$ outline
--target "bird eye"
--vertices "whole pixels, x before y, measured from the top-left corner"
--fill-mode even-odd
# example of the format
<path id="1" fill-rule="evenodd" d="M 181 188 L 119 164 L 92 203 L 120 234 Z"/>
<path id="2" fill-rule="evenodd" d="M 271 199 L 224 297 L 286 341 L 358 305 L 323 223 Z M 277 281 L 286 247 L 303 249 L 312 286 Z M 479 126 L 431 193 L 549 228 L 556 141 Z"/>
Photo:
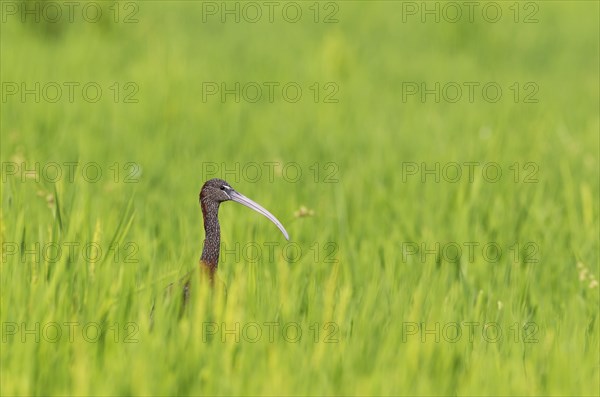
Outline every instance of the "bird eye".
<path id="1" fill-rule="evenodd" d="M 225 186 L 221 186 L 220 189 L 221 190 L 225 190 Z"/>

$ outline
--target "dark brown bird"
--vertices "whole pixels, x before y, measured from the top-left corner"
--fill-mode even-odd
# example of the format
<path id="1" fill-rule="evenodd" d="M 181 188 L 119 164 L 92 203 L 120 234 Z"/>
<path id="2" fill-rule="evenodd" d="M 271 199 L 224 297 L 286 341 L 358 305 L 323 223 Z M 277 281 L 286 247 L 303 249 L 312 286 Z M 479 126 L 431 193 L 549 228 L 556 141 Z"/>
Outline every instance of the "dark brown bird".
<path id="1" fill-rule="evenodd" d="M 280 230 L 288 241 L 290 236 L 277 218 L 264 208 L 255 202 L 236 191 L 225 181 L 221 179 L 209 179 L 203 186 L 200 192 L 199 198 L 204 220 L 205 237 L 203 249 L 200 261 L 201 270 L 208 275 L 211 281 L 214 279 L 214 274 L 217 270 L 220 250 L 220 227 L 218 219 L 218 212 L 220 203 L 231 200 L 246 206 L 263 215 L 274 223 Z"/>
<path id="2" fill-rule="evenodd" d="M 266 217 L 274 223 L 284 235 L 287 241 L 289 239 L 289 235 L 283 226 L 274 215 L 258 204 L 236 191 L 225 181 L 221 179 L 212 179 L 205 182 L 200 192 L 199 199 L 204 219 L 205 239 L 200 261 L 201 276 L 209 279 L 211 286 L 214 282 L 214 275 L 217 270 L 220 250 L 220 226 L 218 220 L 218 212 L 220 203 L 231 200 L 240 203 L 258 212 Z M 180 285 L 183 284 L 183 300 L 180 315 L 183 315 L 183 310 L 187 305 L 190 295 L 191 280 L 194 272 L 190 271 L 180 281 Z M 151 329 L 153 325 L 154 309 L 155 306 L 153 302 L 150 314 Z M 175 283 L 170 283 L 165 292 L 170 295 Z"/>

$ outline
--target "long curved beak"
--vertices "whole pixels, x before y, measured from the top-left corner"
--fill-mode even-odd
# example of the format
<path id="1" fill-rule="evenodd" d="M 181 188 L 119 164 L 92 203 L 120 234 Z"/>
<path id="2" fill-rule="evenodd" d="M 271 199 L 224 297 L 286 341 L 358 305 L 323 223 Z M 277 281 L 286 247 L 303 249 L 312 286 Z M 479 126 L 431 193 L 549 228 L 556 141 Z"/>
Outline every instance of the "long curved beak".
<path id="1" fill-rule="evenodd" d="M 287 232 L 279 220 L 273 215 L 263 207 L 258 204 L 252 200 L 234 190 L 228 192 L 232 200 L 245 206 L 250 208 L 263 215 L 276 225 L 283 234 L 289 242 L 289 236 Z"/>

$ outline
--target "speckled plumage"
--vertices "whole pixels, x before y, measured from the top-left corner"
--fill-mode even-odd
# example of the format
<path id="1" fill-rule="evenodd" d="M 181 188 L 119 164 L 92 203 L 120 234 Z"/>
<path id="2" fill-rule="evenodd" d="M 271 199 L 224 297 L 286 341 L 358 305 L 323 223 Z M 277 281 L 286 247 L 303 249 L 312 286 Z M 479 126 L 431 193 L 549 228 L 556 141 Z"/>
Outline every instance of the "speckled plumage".
<path id="1" fill-rule="evenodd" d="M 225 181 L 221 179 L 211 179 L 204 184 L 200 192 L 199 199 L 203 215 L 204 222 L 205 238 L 200 263 L 207 271 L 212 281 L 216 268 L 217 270 L 220 251 L 220 227 L 218 219 L 218 212 L 220 203 L 231 199 L 224 189 L 232 189 L 230 185 Z"/>

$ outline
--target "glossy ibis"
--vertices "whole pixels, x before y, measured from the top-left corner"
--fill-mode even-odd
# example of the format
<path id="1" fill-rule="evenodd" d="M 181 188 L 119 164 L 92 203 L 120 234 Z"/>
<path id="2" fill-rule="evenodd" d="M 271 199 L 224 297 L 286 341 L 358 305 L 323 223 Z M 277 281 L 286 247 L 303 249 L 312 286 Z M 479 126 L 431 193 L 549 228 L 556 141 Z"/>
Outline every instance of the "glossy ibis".
<path id="1" fill-rule="evenodd" d="M 213 281 L 215 272 L 218 266 L 219 255 L 220 251 L 220 227 L 218 219 L 218 212 L 220 203 L 231 200 L 246 206 L 263 215 L 276 225 L 288 241 L 290 236 L 277 218 L 264 208 L 258 204 L 235 190 L 224 180 L 215 178 L 205 182 L 200 192 L 199 198 L 204 220 L 205 238 L 200 263 L 203 273 L 208 275 L 209 279 Z"/>
<path id="2" fill-rule="evenodd" d="M 212 286 L 214 282 L 214 276 L 218 266 L 219 255 L 220 251 L 220 227 L 218 219 L 218 211 L 221 203 L 227 201 L 234 201 L 250 208 L 263 215 L 273 222 L 280 230 L 288 241 L 290 236 L 277 218 L 264 208 L 255 202 L 236 191 L 225 181 L 221 179 L 210 179 L 204 183 L 199 195 L 199 199 L 204 219 L 205 239 L 200 261 L 201 276 L 207 276 Z M 191 279 L 194 272 L 192 270 L 179 281 L 183 284 L 183 302 L 181 315 L 189 300 Z M 154 303 L 153 302 L 150 315 L 151 329 L 153 325 Z M 172 283 L 167 287 L 167 291 L 170 295 L 174 283 Z"/>

